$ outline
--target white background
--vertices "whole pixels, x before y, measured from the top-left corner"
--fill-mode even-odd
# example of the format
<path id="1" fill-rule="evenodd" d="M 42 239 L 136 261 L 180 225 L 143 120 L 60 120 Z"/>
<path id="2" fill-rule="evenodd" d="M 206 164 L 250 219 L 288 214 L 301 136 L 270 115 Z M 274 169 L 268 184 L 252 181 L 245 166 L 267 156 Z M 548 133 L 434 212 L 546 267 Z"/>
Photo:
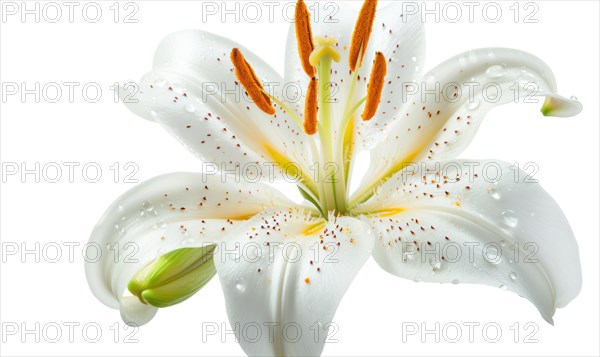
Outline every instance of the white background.
<path id="1" fill-rule="evenodd" d="M 276 9 L 273 23 L 265 14 L 257 24 L 231 18 L 225 23 L 216 15 L 203 22 L 201 1 L 137 1 L 139 23 L 123 23 L 123 2 L 118 23 L 113 22 L 112 1 L 99 3 L 104 12 L 98 23 L 88 23 L 81 15 L 82 2 L 75 11 L 74 23 L 70 23 L 66 11 L 59 23 L 37 22 L 30 15 L 23 24 L 18 14 L 1 21 L 1 82 L 33 83 L 96 82 L 103 88 L 102 98 L 96 103 L 87 103 L 76 88 L 74 102 L 69 104 L 66 90 L 58 104 L 11 96 L 1 103 L 1 161 L 34 164 L 77 162 L 73 183 L 69 183 L 67 166 L 59 183 L 50 183 L 42 177 L 39 184 L 31 174 L 23 183 L 18 175 L 8 177 L 1 190 L 1 242 L 23 242 L 31 249 L 37 241 L 54 257 L 52 241 L 62 246 L 62 258 L 54 264 L 27 254 L 24 263 L 19 255 L 7 257 L 1 267 L 1 323 L 15 323 L 21 328 L 47 327 L 38 344 L 33 335 L 16 334 L 1 342 L 2 355 L 239 355 L 244 353 L 229 335 L 225 344 L 215 335 L 202 344 L 202 322 L 226 323 L 227 319 L 222 293 L 217 278 L 187 302 L 159 312 L 153 321 L 133 334 L 134 343 L 123 343 L 132 330 L 125 330 L 117 311 L 103 306 L 89 291 L 84 274 L 81 248 L 102 212 L 119 195 L 135 185 L 124 181 L 124 163 L 134 162 L 140 169 L 133 177 L 141 181 L 163 173 L 200 170 L 200 164 L 162 129 L 129 113 L 122 104 L 115 104 L 109 88 L 113 83 L 138 78 L 151 69 L 153 52 L 161 39 L 175 30 L 201 28 L 232 38 L 268 60 L 277 69 L 283 72 L 284 48 L 289 23 L 281 16 L 282 2 Z M 536 178 L 564 209 L 578 240 L 583 271 L 583 291 L 569 306 L 556 312 L 554 327 L 546 324 L 532 304 L 516 295 L 488 287 L 415 283 L 386 274 L 371 259 L 357 276 L 338 309 L 335 320 L 340 329 L 334 337 L 340 342 L 325 345 L 324 355 L 599 355 L 598 201 L 599 6 L 597 1 L 538 1 L 537 23 L 524 23 L 524 3 L 520 3 L 521 21 L 513 21 L 512 2 L 499 2 L 504 12 L 500 22 L 489 23 L 476 10 L 473 24 L 465 16 L 456 24 L 427 18 L 427 51 L 426 70 L 458 52 L 480 47 L 498 46 L 524 49 L 544 59 L 554 71 L 561 95 L 578 97 L 585 110 L 575 118 L 543 118 L 536 104 L 511 104 L 491 111 L 464 157 L 475 159 L 495 158 L 511 162 L 536 162 L 541 169 Z M 463 337 L 459 343 L 435 342 L 432 335 L 422 344 L 419 334 L 402 343 L 402 324 L 409 322 L 432 329 L 438 321 L 441 328 L 457 322 L 462 328 Z M 99 163 L 104 175 L 97 183 L 86 182 L 80 170 L 85 163 Z M 498 343 L 487 342 L 480 326 L 495 322 L 503 334 Z M 83 337 L 94 338 L 94 330 L 82 331 L 86 323 L 98 324 L 103 332 L 99 342 L 91 343 Z M 76 242 L 74 262 L 69 262 L 65 242 Z M 470 343 L 465 322 L 480 322 Z M 116 161 L 122 167 L 116 184 L 110 168 Z M 55 323 L 61 326 L 62 338 L 56 344 L 48 341 L 56 335 Z M 69 341 L 68 323 L 79 323 L 73 329 L 73 341 Z M 528 335 L 538 342 L 524 343 Z"/>

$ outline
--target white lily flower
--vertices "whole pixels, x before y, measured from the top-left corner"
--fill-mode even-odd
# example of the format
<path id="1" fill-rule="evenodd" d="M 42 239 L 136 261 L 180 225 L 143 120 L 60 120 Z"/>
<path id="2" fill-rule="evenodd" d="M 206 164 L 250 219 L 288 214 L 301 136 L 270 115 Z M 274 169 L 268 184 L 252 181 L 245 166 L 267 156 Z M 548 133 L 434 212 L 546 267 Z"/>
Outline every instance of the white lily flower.
<path id="1" fill-rule="evenodd" d="M 154 57 L 154 69 L 141 80 L 135 103 L 126 103 L 131 111 L 162 126 L 202 160 L 237 167 L 275 162 L 278 175 L 292 165 L 307 205 L 297 205 L 267 183 L 223 182 L 218 175 L 187 173 L 168 174 L 145 182 L 121 196 L 106 212 L 93 231 L 90 241 L 99 244 L 104 254 L 99 262 L 86 264 L 86 274 L 93 293 L 106 305 L 120 309 L 125 323 L 144 324 L 162 307 L 184 301 L 215 274 L 219 276 L 231 325 L 257 324 L 265 329 L 258 340 L 238 339 L 248 355 L 320 355 L 324 346 L 323 338 L 315 340 L 311 329 L 330 323 L 345 291 L 371 254 L 383 269 L 398 276 L 419 281 L 485 284 L 510 290 L 530 300 L 550 323 L 556 308 L 566 306 L 581 289 L 581 272 L 577 243 L 561 209 L 539 184 L 521 182 L 505 162 L 453 160 L 470 142 L 487 111 L 531 92 L 513 90 L 535 83 L 538 95 L 547 98 L 542 109 L 543 115 L 570 116 L 582 110 L 579 102 L 558 96 L 552 71 L 538 58 L 518 50 L 498 48 L 479 49 L 455 56 L 422 76 L 419 72 L 424 60 L 424 29 L 419 15 L 404 19 L 400 3 L 395 2 L 376 12 L 376 1 L 367 0 L 360 13 L 341 6 L 337 23 L 312 22 L 303 0 L 299 0 L 287 46 L 284 78 L 248 50 L 233 41 L 202 31 L 182 31 L 164 38 Z M 352 194 L 348 188 L 357 154 L 370 149 L 371 163 L 358 190 Z M 270 86 L 266 84 L 297 83 L 307 90 L 295 104 L 283 100 L 282 85 Z M 109 249 L 127 253 L 132 242 L 138 249 L 134 260 L 116 259 Z M 302 333 L 297 339 L 281 338 L 290 323 Z M 497 89 L 495 101 L 486 100 L 482 89 L 487 83 Z M 231 91 L 243 87 L 254 103 L 230 96 Z M 502 248 L 516 245 L 522 255 L 514 260 Z M 533 261 L 524 260 L 530 244 L 538 250 Z M 418 88 L 405 98 L 410 82 Z M 426 92 L 439 83 L 436 96 Z M 204 249 L 177 253 L 182 247 Z M 314 176 L 313 163 L 320 165 Z M 470 84 L 473 96 L 466 96 Z"/>

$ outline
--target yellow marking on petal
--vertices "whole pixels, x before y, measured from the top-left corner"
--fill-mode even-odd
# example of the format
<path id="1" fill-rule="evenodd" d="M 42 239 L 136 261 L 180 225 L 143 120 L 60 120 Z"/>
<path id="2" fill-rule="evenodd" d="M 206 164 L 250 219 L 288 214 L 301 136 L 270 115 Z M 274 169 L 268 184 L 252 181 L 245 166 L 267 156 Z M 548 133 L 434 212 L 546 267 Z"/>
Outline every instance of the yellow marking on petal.
<path id="1" fill-rule="evenodd" d="M 304 282 L 307 284 L 311 283 L 310 282 L 310 277 L 309 279 L 308 277 L 304 279 Z"/>
<path id="2" fill-rule="evenodd" d="M 230 57 L 235 69 L 235 75 L 257 107 L 267 114 L 272 115 L 276 113 L 269 96 L 263 93 L 264 88 L 251 66 L 245 59 L 243 55 L 239 49 L 235 48 L 231 51 Z"/>
<path id="3" fill-rule="evenodd" d="M 351 117 L 346 127 L 343 140 L 343 148 L 345 177 L 347 181 L 349 177 L 350 163 L 353 157 L 354 143 L 354 117 Z"/>
<path id="4" fill-rule="evenodd" d="M 305 101 L 304 122 L 304 129 L 307 135 L 313 135 L 317 133 L 317 124 L 318 104 L 318 100 L 317 96 L 318 92 L 318 81 L 316 77 L 313 77 L 309 83 Z"/>
<path id="5" fill-rule="evenodd" d="M 265 148 L 270 155 L 273 160 L 282 168 L 286 167 L 287 173 L 290 177 L 298 177 L 299 171 L 299 167 L 285 156 L 285 155 L 279 152 L 273 148 L 269 145 L 265 144 Z"/>
<path id="6" fill-rule="evenodd" d="M 386 75 L 387 73 L 387 65 L 385 57 L 382 52 L 377 52 L 369 81 L 367 98 L 364 110 L 361 116 L 364 121 L 367 121 L 373 118 L 377 111 L 380 102 Z"/>
<path id="7" fill-rule="evenodd" d="M 458 207 L 462 207 L 461 206 L 460 202 L 456 201 L 454 202 L 452 202 L 452 204 Z"/>
<path id="8" fill-rule="evenodd" d="M 359 14 L 354 30 L 351 43 L 349 57 L 349 63 L 351 71 L 355 71 L 360 56 L 359 68 L 362 64 L 362 60 L 366 51 L 372 30 L 376 11 L 377 0 L 366 0 L 363 5 Z"/>
<path id="9" fill-rule="evenodd" d="M 305 236 L 309 236 L 317 233 L 324 229 L 325 225 L 325 223 L 323 222 L 318 222 L 308 226 L 302 234 Z"/>
<path id="10" fill-rule="evenodd" d="M 257 213 L 253 213 L 249 214 L 235 216 L 231 216 L 223 217 L 224 219 L 228 219 L 234 221 L 242 221 L 247 220 L 253 217 Z"/>
<path id="11" fill-rule="evenodd" d="M 295 16 L 295 27 L 298 46 L 298 50 L 302 65 L 305 72 L 309 77 L 314 77 L 316 73 L 314 66 L 310 64 L 309 58 L 314 49 L 312 30 L 310 22 L 310 14 L 303 0 L 298 0 L 296 5 Z"/>
<path id="12" fill-rule="evenodd" d="M 405 209 L 401 208 L 389 208 L 384 210 L 373 212 L 376 213 L 378 217 L 391 217 L 401 213 L 405 211 Z"/>
<path id="13" fill-rule="evenodd" d="M 291 160 L 281 153 L 276 150 L 268 144 L 264 144 L 265 149 L 269 154 L 272 160 L 283 170 L 285 170 L 286 176 L 293 178 L 298 178 L 310 191 L 314 196 L 317 189 L 315 184 L 311 177 L 307 176 L 302 170 L 298 163 Z"/>
<path id="14" fill-rule="evenodd" d="M 333 61 L 338 62 L 341 60 L 341 55 L 335 47 L 337 43 L 337 39 L 330 37 L 316 37 L 315 42 L 317 43 L 317 47 L 313 50 L 309 57 L 309 61 L 311 65 L 316 66 L 320 64 L 321 58 L 326 56 L 332 59 Z"/>

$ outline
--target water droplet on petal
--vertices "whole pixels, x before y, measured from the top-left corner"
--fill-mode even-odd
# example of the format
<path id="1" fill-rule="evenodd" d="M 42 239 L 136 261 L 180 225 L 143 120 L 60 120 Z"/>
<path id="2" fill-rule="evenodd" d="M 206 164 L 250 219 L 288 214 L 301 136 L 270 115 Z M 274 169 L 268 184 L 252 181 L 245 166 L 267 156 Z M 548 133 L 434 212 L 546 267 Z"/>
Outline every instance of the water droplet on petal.
<path id="1" fill-rule="evenodd" d="M 489 189 L 488 192 L 491 197 L 497 200 L 501 198 L 501 196 L 499 192 L 497 190 L 493 189 Z"/>
<path id="2" fill-rule="evenodd" d="M 429 261 L 429 263 L 433 270 L 436 271 L 440 269 L 441 267 L 441 261 L 435 258 L 430 258 Z"/>
<path id="3" fill-rule="evenodd" d="M 412 261 L 414 260 L 415 256 L 415 254 L 411 253 L 404 252 L 403 255 L 403 262 Z"/>
<path id="4" fill-rule="evenodd" d="M 512 281 L 516 281 L 518 277 L 517 273 L 515 272 L 510 272 L 509 275 L 510 280 Z"/>
<path id="5" fill-rule="evenodd" d="M 119 204 L 117 208 L 118 208 L 119 211 L 123 211 L 124 210 L 124 206 L 120 204 Z"/>
<path id="6" fill-rule="evenodd" d="M 457 279 L 453 279 L 451 283 L 457 285 L 455 284 L 459 284 L 461 282 Z"/>
<path id="7" fill-rule="evenodd" d="M 181 245 L 191 245 L 197 242 L 196 241 L 194 238 L 188 238 L 186 239 L 185 239 L 181 241 Z"/>
<path id="8" fill-rule="evenodd" d="M 238 291 L 238 292 L 242 293 L 245 292 L 246 288 L 246 284 L 244 279 L 240 278 L 236 280 L 235 286 Z"/>
<path id="9" fill-rule="evenodd" d="M 499 78 L 503 76 L 505 72 L 504 68 L 502 66 L 498 65 L 496 65 L 489 67 L 486 71 L 486 73 L 487 77 L 492 78 Z"/>
<path id="10" fill-rule="evenodd" d="M 514 211 L 510 210 L 505 210 L 507 211 L 502 212 L 502 217 L 504 224 L 512 228 L 515 227 L 518 223 L 518 219 Z"/>
<path id="11" fill-rule="evenodd" d="M 509 289 L 508 288 L 506 285 L 502 284 L 499 286 L 500 289 L 505 291 Z"/>
<path id="12" fill-rule="evenodd" d="M 151 211 L 153 210 L 153 206 L 150 202 L 146 201 L 145 200 L 142 204 L 142 208 L 147 211 Z"/>
<path id="13" fill-rule="evenodd" d="M 575 96 L 571 96 L 570 99 L 574 101 L 578 101 L 578 98 Z"/>
<path id="14" fill-rule="evenodd" d="M 417 60 L 417 57 L 413 56 L 412 58 L 411 56 L 411 60 L 414 62 L 418 61 Z"/>

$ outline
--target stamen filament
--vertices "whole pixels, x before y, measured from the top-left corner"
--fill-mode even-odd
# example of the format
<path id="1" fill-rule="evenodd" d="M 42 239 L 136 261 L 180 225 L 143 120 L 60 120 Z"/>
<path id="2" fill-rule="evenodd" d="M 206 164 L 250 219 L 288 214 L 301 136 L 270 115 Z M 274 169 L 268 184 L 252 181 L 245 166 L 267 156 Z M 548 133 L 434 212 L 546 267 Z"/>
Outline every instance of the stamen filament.
<path id="1" fill-rule="evenodd" d="M 344 117 L 341 123 L 341 128 L 346 128 L 350 119 L 352 118 L 354 114 L 367 99 L 366 95 L 354 105 L 348 112 Z"/>
<path id="2" fill-rule="evenodd" d="M 296 5 L 295 16 L 295 28 L 299 54 L 302 65 L 305 72 L 311 78 L 315 76 L 315 69 L 311 64 L 309 60 L 310 56 L 314 49 L 314 46 L 312 32 L 310 21 L 310 14 L 303 0 L 298 0 Z"/>
<path id="3" fill-rule="evenodd" d="M 275 109 L 272 105 L 269 95 L 264 93 L 264 88 L 261 82 L 250 65 L 245 59 L 243 55 L 239 49 L 235 48 L 231 51 L 230 57 L 235 69 L 235 75 L 257 107 L 267 114 L 271 115 L 275 115 Z"/>
<path id="4" fill-rule="evenodd" d="M 267 92 L 264 88 L 262 91 L 267 97 L 278 105 L 286 112 L 287 112 L 290 117 L 301 127 L 303 126 L 303 123 L 301 119 L 297 116 L 295 112 L 276 97 Z"/>
<path id="5" fill-rule="evenodd" d="M 377 0 L 366 0 L 362 7 L 354 29 L 349 55 L 349 65 L 351 70 L 355 71 L 358 62 L 359 68 L 362 64 L 362 60 L 367 49 L 375 17 L 377 4 Z"/>
<path id="6" fill-rule="evenodd" d="M 377 52 L 375 58 L 369 82 L 367 97 L 365 108 L 361 116 L 364 121 L 367 121 L 373 118 L 377 111 L 380 102 L 387 70 L 387 66 L 385 57 L 381 52 Z"/>

